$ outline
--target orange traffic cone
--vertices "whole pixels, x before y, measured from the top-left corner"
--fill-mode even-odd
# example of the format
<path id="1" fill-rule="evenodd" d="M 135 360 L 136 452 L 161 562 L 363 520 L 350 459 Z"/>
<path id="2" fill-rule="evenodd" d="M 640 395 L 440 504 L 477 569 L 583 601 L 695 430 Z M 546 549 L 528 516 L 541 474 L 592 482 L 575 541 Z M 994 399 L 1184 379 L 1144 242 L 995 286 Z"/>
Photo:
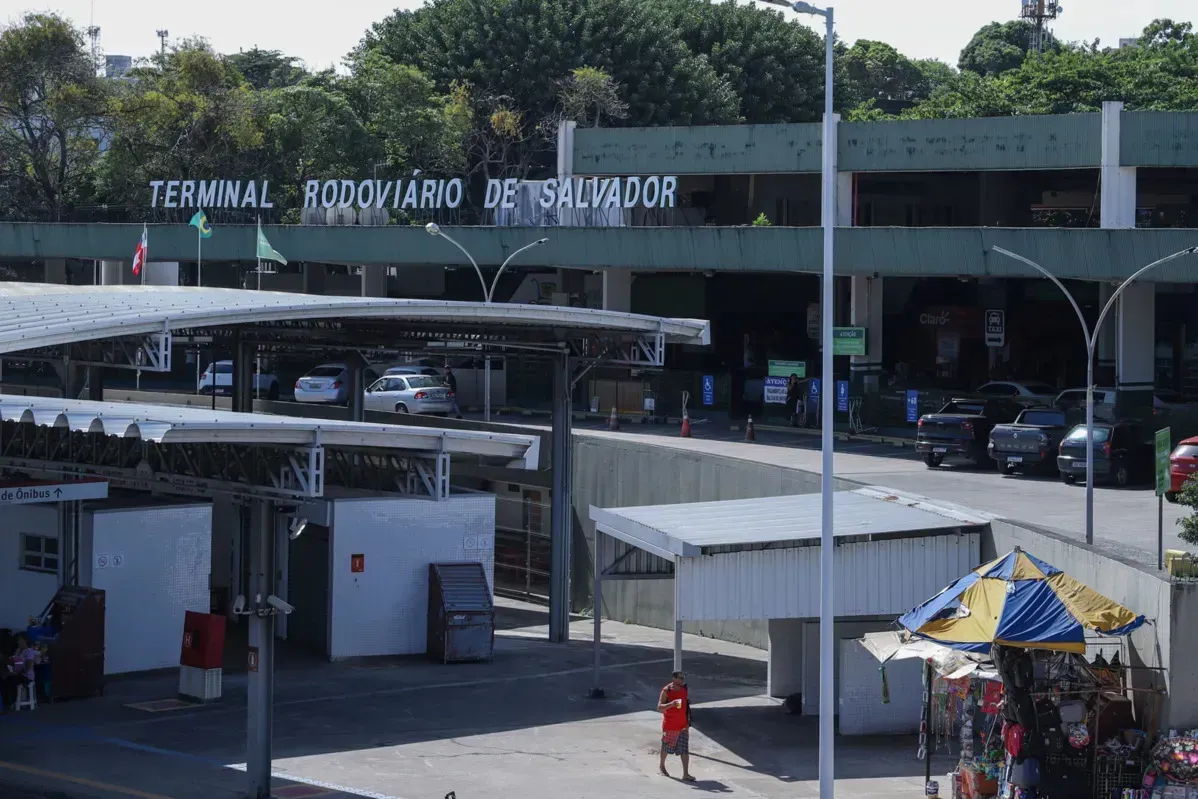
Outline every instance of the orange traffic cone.
<path id="1" fill-rule="evenodd" d="M 684 409 L 682 420 L 680 436 L 686 438 L 691 438 L 691 427 L 689 417 Z"/>
<path id="2" fill-rule="evenodd" d="M 753 420 L 751 415 L 748 417 L 745 434 L 745 442 L 755 442 L 755 430 Z"/>
<path id="3" fill-rule="evenodd" d="M 612 431 L 619 431 L 619 420 L 615 406 L 613 406 L 611 412 L 609 419 L 609 424 L 608 429 Z"/>

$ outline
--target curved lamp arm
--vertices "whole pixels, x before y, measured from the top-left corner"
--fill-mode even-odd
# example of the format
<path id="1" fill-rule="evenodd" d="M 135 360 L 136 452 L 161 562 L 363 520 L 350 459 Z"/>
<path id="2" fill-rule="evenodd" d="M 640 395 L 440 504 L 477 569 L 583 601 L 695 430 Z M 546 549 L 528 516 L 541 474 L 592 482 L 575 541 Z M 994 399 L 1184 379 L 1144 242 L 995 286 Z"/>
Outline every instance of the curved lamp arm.
<path id="1" fill-rule="evenodd" d="M 1101 311 L 1095 326 L 1095 336 L 1108 313 L 1124 290 L 1138 278 L 1145 273 L 1154 268 L 1175 259 L 1186 255 L 1198 253 L 1198 246 L 1188 248 L 1165 257 L 1151 263 L 1134 273 L 1116 288 Z"/>
<path id="2" fill-rule="evenodd" d="M 426 225 L 426 229 L 431 235 L 442 237 L 459 249 L 467 258 L 472 265 L 480 281 L 482 287 L 484 299 L 489 302 L 489 296 L 488 287 L 484 277 L 476 261 L 466 248 L 452 237 L 444 232 L 434 223 L 430 223 Z"/>
<path id="3" fill-rule="evenodd" d="M 1093 339 L 1093 335 L 1085 319 L 1083 312 L 1073 296 L 1060 280 L 1059 280 L 1046 269 L 1027 258 L 994 245 L 991 250 L 1023 263 L 1033 268 L 1056 285 L 1066 297 L 1076 313 L 1083 330 L 1087 352 L 1091 351 Z M 1101 324 L 1101 316 L 1098 323 Z M 1096 332 L 1098 324 L 1095 328 Z"/>
<path id="4" fill-rule="evenodd" d="M 487 304 L 493 302 L 493 295 L 501 276 L 511 261 L 519 254 L 529 249 L 546 244 L 550 240 L 547 238 L 541 238 L 514 251 L 504 260 L 493 280 L 490 288 L 486 295 Z"/>

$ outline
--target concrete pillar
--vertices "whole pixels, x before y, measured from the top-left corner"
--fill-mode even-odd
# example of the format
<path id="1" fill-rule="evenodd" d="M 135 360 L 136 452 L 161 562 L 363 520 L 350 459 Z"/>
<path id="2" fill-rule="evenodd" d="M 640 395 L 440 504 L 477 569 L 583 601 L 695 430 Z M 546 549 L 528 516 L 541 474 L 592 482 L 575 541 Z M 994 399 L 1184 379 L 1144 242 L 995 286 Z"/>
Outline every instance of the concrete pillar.
<path id="1" fill-rule="evenodd" d="M 1098 386 L 1114 387 L 1115 381 L 1118 319 L 1117 309 L 1111 313 L 1097 332 L 1098 340 L 1096 350 L 1095 379 Z M 1098 301 L 1095 318 L 1106 305 L 1115 290 L 1115 286 L 1109 282 L 1100 282 L 1098 288 Z"/>
<path id="2" fill-rule="evenodd" d="M 564 355 L 555 360 L 552 367 L 554 371 L 552 415 L 552 451 L 551 536 L 549 641 L 564 643 L 569 641 L 570 583 L 572 565 L 573 521 L 572 492 L 572 430 L 571 385 L 572 369 L 569 357 Z"/>
<path id="3" fill-rule="evenodd" d="M 574 176 L 574 136 L 577 123 L 573 121 L 563 121 L 559 123 L 557 135 L 557 170 L 559 183 Z"/>
<path id="4" fill-rule="evenodd" d="M 855 275 L 851 280 L 851 302 L 850 327 L 866 327 L 866 355 L 850 357 L 850 371 L 854 392 L 861 394 L 877 394 L 880 389 L 880 377 L 882 366 L 883 322 L 883 279 Z"/>
<path id="5" fill-rule="evenodd" d="M 361 296 L 386 298 L 388 294 L 388 266 L 363 266 L 361 274 Z"/>
<path id="6" fill-rule="evenodd" d="M 1153 407 L 1153 390 L 1155 379 L 1155 283 L 1134 283 L 1126 288 L 1118 300 L 1116 370 L 1116 410 L 1120 418 L 1147 419 L 1151 416 Z"/>
<path id="7" fill-rule="evenodd" d="M 1137 177 L 1135 167 L 1121 167 L 1120 154 L 1120 123 L 1123 106 L 1122 102 L 1104 102 L 1102 106 L 1100 200 L 1101 228 L 1106 229 L 1130 229 L 1136 226 Z"/>
<path id="8" fill-rule="evenodd" d="M 128 262 L 106 260 L 101 262 L 101 285 L 123 285 L 132 282 L 129 278 L 132 278 L 131 271 L 131 267 Z"/>
<path id="9" fill-rule="evenodd" d="M 322 295 L 325 293 L 325 284 L 326 268 L 324 264 L 303 263 L 302 267 L 303 293 L 307 294 Z"/>
<path id="10" fill-rule="evenodd" d="M 48 259 L 44 261 L 43 282 L 57 284 L 64 284 L 68 283 L 67 269 L 65 259 Z"/>
<path id="11" fill-rule="evenodd" d="M 179 262 L 150 262 L 146 265 L 145 276 L 145 285 L 164 286 L 180 286 L 179 276 L 180 268 Z M 136 283 L 140 282 L 139 278 L 133 276 L 130 269 L 131 282 Z"/>
<path id="12" fill-rule="evenodd" d="M 623 269 L 607 268 L 602 273 L 602 283 L 603 309 L 612 311 L 631 312 L 631 292 L 633 280 L 633 274 L 631 269 Z"/>
<path id="13" fill-rule="evenodd" d="M 767 696 L 783 699 L 794 693 L 802 693 L 803 661 L 803 640 L 804 622 L 799 619 L 768 619 L 767 624 L 768 646 L 767 677 Z"/>
<path id="14" fill-rule="evenodd" d="M 248 636 L 250 665 L 247 681 L 247 736 L 246 769 L 249 799 L 268 799 L 271 795 L 273 712 L 273 683 L 275 620 L 273 615 L 250 615 L 248 619 Z M 267 597 L 274 593 L 275 584 L 274 547 L 274 505 L 268 501 L 256 500 L 252 506 L 250 528 L 250 594 L 246 599 L 251 605 L 271 608 L 266 603 Z"/>

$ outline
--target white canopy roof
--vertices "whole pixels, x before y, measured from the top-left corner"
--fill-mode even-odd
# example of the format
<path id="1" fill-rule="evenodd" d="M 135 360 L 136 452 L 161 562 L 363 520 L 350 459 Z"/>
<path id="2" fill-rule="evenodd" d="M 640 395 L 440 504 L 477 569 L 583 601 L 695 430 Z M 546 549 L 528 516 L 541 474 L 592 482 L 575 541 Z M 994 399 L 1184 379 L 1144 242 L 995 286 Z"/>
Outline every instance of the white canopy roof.
<path id="1" fill-rule="evenodd" d="M 515 468 L 538 469 L 540 436 L 464 430 L 447 430 L 410 426 L 373 424 L 211 410 L 205 408 L 88 401 L 0 394 L 0 420 L 146 440 L 167 444 L 204 443 L 287 446 L 316 446 L 352 448 L 389 449 L 415 454 L 473 455 L 500 461 Z"/>
<path id="2" fill-rule="evenodd" d="M 0 354 L 51 346 L 176 330 L 307 320 L 373 320 L 435 325 L 472 326 L 525 331 L 588 331 L 634 335 L 663 333 L 669 343 L 710 344 L 710 325 L 704 320 L 673 319 L 602 310 L 558 306 L 472 303 L 425 300 L 322 296 L 292 293 L 197 287 L 143 286 L 74 286 L 26 283 L 0 283 Z"/>

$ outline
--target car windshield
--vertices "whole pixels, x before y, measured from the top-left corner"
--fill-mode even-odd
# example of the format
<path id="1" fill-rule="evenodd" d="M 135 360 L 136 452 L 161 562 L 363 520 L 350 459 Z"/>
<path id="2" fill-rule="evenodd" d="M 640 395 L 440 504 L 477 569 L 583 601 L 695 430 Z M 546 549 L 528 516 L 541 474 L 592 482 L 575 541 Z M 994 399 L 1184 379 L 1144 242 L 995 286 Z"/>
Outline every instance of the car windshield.
<path id="1" fill-rule="evenodd" d="M 1111 433 L 1111 428 L 1108 427 L 1096 426 L 1094 430 L 1094 435 L 1093 440 L 1097 443 L 1103 443 L 1109 440 Z M 1084 425 L 1079 425 L 1072 430 L 1067 437 L 1067 440 L 1074 441 L 1086 441 L 1086 429 Z"/>
<path id="2" fill-rule="evenodd" d="M 306 377 L 318 378 L 339 377 L 343 370 L 341 367 L 333 366 L 320 366 L 309 371 Z"/>
<path id="3" fill-rule="evenodd" d="M 1058 402 L 1073 402 L 1084 403 L 1086 399 L 1086 392 L 1083 390 L 1072 390 L 1062 392 L 1058 398 Z M 1096 400 L 1098 396 L 1096 395 Z"/>
<path id="4" fill-rule="evenodd" d="M 946 414 L 982 415 L 984 411 L 984 405 L 981 403 L 971 403 L 951 402 L 943 407 L 939 413 Z"/>
<path id="5" fill-rule="evenodd" d="M 1032 393 L 1042 395 L 1054 395 L 1058 392 L 1055 388 L 1043 383 L 1029 383 L 1024 386 Z"/>
<path id="6" fill-rule="evenodd" d="M 410 387 L 414 389 L 437 387 L 444 385 L 440 381 L 432 377 L 420 375 L 408 376 L 405 378 Z"/>
<path id="7" fill-rule="evenodd" d="M 217 362 L 215 365 L 215 372 L 219 374 L 231 374 L 233 371 L 233 366 L 232 362 Z"/>
<path id="8" fill-rule="evenodd" d="M 1021 419 L 1022 424 L 1047 426 L 1058 425 L 1064 425 L 1065 421 L 1065 414 L 1055 411 L 1025 411 Z"/>
<path id="9" fill-rule="evenodd" d="M 1177 457 L 1194 458 L 1198 458 L 1198 445 L 1190 444 L 1180 444 L 1173 455 Z"/>

